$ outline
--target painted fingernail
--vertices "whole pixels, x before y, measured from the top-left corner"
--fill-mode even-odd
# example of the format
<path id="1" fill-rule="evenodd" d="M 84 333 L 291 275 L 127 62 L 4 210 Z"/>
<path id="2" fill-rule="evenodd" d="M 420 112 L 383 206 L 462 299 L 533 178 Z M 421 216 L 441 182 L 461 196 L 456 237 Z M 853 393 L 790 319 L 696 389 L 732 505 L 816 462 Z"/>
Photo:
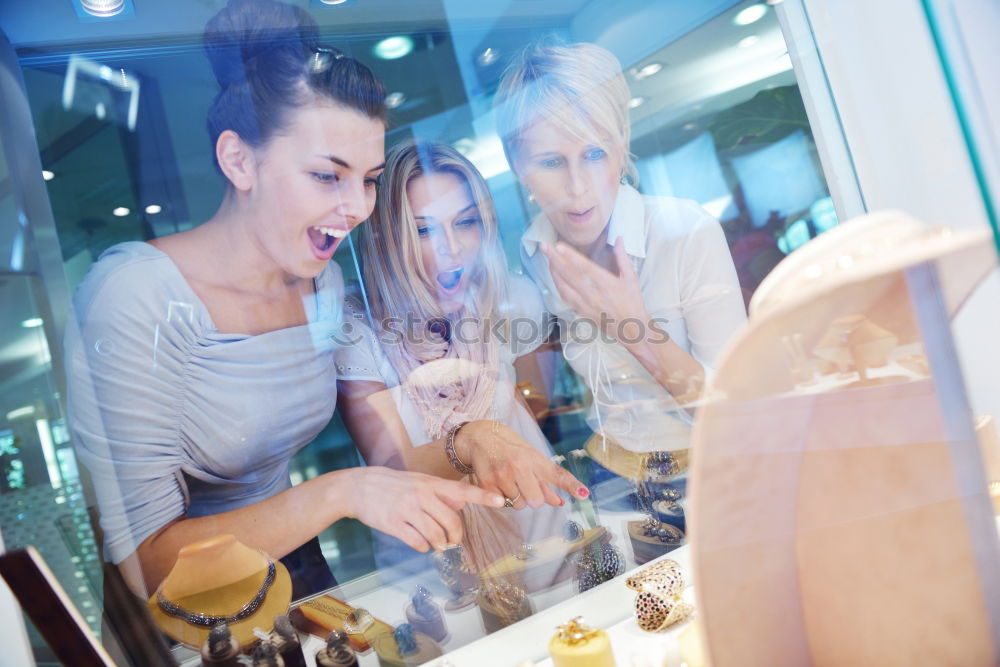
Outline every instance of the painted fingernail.
<path id="1" fill-rule="evenodd" d="M 588 489 L 584 487 L 580 487 L 577 492 L 579 497 L 583 498 L 587 498 L 588 497 L 590 493 Z"/>

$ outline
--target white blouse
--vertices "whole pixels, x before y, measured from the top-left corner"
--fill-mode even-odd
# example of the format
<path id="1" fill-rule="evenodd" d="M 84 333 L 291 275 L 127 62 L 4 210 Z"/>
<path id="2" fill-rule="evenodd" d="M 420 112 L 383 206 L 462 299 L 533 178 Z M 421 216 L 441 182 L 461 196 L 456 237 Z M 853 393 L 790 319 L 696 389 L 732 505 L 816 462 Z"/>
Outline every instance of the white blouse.
<path id="1" fill-rule="evenodd" d="M 650 317 L 669 334 L 672 340 L 704 366 L 707 376 L 718 354 L 734 331 L 746 322 L 746 314 L 735 268 L 720 224 L 694 201 L 667 197 L 644 196 L 629 185 L 621 185 L 609 224 L 607 242 L 612 246 L 620 236 L 639 279 L 641 292 Z M 594 397 L 588 421 L 595 433 L 602 433 L 630 451 L 644 451 L 688 448 L 690 416 L 625 347 L 615 341 L 603 340 L 597 326 L 577 316 L 561 298 L 555 287 L 545 255 L 537 250 L 539 242 L 555 243 L 557 232 L 544 214 L 538 215 L 522 238 L 521 250 L 523 266 L 540 287 L 546 307 L 560 321 L 564 356 L 572 368 L 582 377 Z"/>

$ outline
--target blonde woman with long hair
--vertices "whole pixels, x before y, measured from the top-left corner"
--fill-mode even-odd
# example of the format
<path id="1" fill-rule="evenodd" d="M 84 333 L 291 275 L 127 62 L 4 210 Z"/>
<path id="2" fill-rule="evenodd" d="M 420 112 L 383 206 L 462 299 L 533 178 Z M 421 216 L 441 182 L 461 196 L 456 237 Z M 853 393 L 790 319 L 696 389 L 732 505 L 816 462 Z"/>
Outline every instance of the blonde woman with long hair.
<path id="1" fill-rule="evenodd" d="M 368 463 L 458 479 L 463 478 L 506 497 L 508 509 L 462 512 L 469 555 L 477 569 L 527 543 L 560 531 L 559 513 L 540 508 L 565 504 L 557 489 L 581 499 L 590 493 L 574 476 L 549 460 L 550 448 L 533 417 L 515 394 L 514 360 L 536 348 L 544 339 L 541 294 L 527 278 L 508 273 L 499 240 L 496 214 L 486 183 L 472 164 L 458 151 L 444 144 L 407 142 L 389 153 L 375 212 L 359 236 L 363 266 L 363 291 L 346 300 L 352 340 L 337 357 L 339 400 L 345 423 Z"/>

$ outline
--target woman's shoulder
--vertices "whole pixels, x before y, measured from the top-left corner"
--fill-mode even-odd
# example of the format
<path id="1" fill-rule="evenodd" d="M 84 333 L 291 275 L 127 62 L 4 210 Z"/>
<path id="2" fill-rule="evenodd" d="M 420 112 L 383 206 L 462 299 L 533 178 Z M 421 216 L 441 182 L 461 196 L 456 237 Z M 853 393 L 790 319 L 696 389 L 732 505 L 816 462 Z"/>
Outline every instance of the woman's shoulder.
<path id="1" fill-rule="evenodd" d="M 88 312 L 93 308 L 112 307 L 116 309 L 131 308 L 147 309 L 161 302 L 163 298 L 179 297 L 187 287 L 168 255 L 146 242 L 124 242 L 108 248 L 89 269 L 74 295 L 74 304 L 78 311 Z"/>
<path id="2" fill-rule="evenodd" d="M 706 227 L 719 227 L 719 223 L 701 204 L 694 200 L 669 196 L 649 195 L 641 195 L 641 199 L 645 218 L 652 233 L 657 233 L 671 237 L 680 237 Z"/>

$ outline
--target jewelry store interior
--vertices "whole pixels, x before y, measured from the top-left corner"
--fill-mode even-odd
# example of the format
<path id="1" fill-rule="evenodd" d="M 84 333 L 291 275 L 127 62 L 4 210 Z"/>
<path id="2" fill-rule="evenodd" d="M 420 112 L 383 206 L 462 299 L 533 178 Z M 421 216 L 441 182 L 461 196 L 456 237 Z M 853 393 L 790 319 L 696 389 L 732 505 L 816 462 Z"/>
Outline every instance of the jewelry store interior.
<path id="1" fill-rule="evenodd" d="M 1000 69 L 994 54 L 1000 6 L 987 0 L 138 0 L 0 2 L 0 477 L 0 665 L 189 665 L 665 667 L 811 665 L 1000 665 L 1000 345 Z"/>

